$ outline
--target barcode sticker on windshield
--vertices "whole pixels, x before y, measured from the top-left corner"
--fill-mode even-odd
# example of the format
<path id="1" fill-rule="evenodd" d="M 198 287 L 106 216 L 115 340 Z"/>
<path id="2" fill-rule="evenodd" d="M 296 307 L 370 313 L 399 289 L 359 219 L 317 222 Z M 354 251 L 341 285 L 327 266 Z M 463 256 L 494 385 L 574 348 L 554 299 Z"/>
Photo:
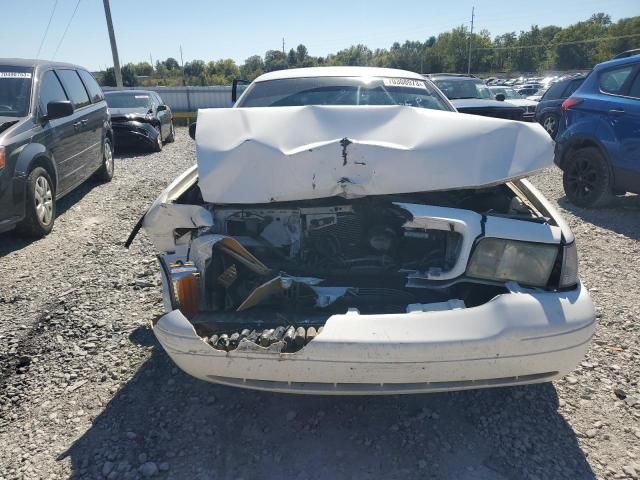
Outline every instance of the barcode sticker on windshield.
<path id="1" fill-rule="evenodd" d="M 426 89 L 426 85 L 424 81 L 419 80 L 415 79 L 397 78 L 384 78 L 383 83 L 385 86 L 402 87 L 422 89 Z"/>
<path id="2" fill-rule="evenodd" d="M 29 72 L 0 72 L 0 78 L 21 78 L 30 79 L 33 75 Z"/>

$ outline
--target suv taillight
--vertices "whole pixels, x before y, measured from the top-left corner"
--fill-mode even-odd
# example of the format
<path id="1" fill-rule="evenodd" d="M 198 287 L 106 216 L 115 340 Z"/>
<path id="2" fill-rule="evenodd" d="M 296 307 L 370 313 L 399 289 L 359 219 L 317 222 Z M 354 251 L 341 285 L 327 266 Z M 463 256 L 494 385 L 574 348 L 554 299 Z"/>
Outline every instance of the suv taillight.
<path id="1" fill-rule="evenodd" d="M 561 108 L 564 112 L 570 108 L 579 104 L 583 102 L 583 99 L 575 97 L 569 97 L 562 103 Z"/>
<path id="2" fill-rule="evenodd" d="M 1 170 L 4 166 L 5 168 L 6 160 L 5 151 L 4 147 L 0 147 L 0 168 Z"/>

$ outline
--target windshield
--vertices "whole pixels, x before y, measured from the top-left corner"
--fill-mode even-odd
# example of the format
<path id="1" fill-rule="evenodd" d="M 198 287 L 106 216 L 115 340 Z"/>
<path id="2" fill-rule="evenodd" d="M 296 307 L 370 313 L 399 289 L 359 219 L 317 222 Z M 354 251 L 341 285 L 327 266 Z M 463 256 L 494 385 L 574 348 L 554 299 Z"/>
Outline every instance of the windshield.
<path id="1" fill-rule="evenodd" d="M 491 99 L 495 96 L 491 94 L 488 88 L 481 80 L 473 79 L 457 79 L 453 80 L 447 79 L 434 79 L 433 81 L 450 100 L 459 99 Z"/>
<path id="2" fill-rule="evenodd" d="M 126 93 L 128 94 L 119 93 L 117 94 L 106 94 L 105 96 L 107 103 L 110 108 L 149 108 L 151 105 L 151 99 L 148 94 Z"/>
<path id="3" fill-rule="evenodd" d="M 498 94 L 502 94 L 504 95 L 506 99 L 521 99 L 525 98 L 513 89 L 512 88 L 498 87 L 491 87 L 490 89 L 494 96 Z"/>
<path id="4" fill-rule="evenodd" d="M 446 102 L 429 83 L 423 80 L 398 78 L 366 77 L 310 77 L 304 78 L 282 79 L 253 83 L 238 102 L 237 107 L 265 107 L 319 105 L 401 105 L 440 110 L 451 110 Z"/>
<path id="5" fill-rule="evenodd" d="M 9 117 L 25 117 L 29 112 L 32 78 L 32 67 L 20 67 L 5 65 L 0 65 L 0 116 Z"/>

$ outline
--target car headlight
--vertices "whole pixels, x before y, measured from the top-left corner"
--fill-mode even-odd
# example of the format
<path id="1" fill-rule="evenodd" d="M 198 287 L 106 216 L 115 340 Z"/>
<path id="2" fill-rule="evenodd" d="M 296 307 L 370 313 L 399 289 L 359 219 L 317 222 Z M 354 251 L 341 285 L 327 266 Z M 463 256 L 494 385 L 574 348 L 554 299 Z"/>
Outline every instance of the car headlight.
<path id="1" fill-rule="evenodd" d="M 477 244 L 467 268 L 467 275 L 471 277 L 501 281 L 513 281 L 527 285 L 539 287 L 547 286 L 559 250 L 557 245 L 534 243 L 496 238 L 484 238 Z"/>
<path id="2" fill-rule="evenodd" d="M 559 283 L 559 287 L 562 288 L 574 286 L 579 282 L 578 275 L 578 258 L 576 245 L 575 241 L 563 247 L 562 265 Z"/>

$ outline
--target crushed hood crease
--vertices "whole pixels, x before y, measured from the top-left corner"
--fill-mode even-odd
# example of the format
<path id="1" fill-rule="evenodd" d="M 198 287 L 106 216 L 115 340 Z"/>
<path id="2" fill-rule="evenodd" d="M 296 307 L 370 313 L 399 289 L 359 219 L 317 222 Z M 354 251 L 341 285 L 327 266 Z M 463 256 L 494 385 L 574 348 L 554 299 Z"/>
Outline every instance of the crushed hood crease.
<path id="1" fill-rule="evenodd" d="M 535 124 L 403 106 L 304 106 L 300 107 L 205 109 L 198 111 L 197 147 L 199 183 L 204 201 L 215 203 L 244 204 L 312 199 L 336 196 L 355 198 L 365 196 L 482 187 L 523 177 L 553 164 L 553 143 L 542 127 Z"/>

